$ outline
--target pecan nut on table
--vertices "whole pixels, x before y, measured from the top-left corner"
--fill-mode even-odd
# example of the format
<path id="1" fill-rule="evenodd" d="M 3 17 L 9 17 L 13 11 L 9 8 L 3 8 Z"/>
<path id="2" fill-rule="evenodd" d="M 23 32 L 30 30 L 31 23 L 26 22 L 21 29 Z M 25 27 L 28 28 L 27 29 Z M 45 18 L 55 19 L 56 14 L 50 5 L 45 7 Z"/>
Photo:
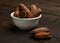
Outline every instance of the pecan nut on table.
<path id="1" fill-rule="evenodd" d="M 31 33 L 34 38 L 39 39 L 47 39 L 51 38 L 51 33 L 47 27 L 40 27 L 42 28 L 37 28 L 32 30 Z"/>

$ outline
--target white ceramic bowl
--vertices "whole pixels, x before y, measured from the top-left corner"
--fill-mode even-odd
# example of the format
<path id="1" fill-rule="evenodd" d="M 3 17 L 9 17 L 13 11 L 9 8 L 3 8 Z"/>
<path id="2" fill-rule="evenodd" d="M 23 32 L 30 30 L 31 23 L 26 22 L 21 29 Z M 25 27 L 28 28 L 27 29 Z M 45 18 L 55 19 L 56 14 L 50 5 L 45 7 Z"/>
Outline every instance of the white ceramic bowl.
<path id="1" fill-rule="evenodd" d="M 38 25 L 39 21 L 42 16 L 41 13 L 38 17 L 32 18 L 19 18 L 14 16 L 14 11 L 13 13 L 12 11 L 11 16 L 13 20 L 14 24 L 22 30 L 28 30 Z"/>

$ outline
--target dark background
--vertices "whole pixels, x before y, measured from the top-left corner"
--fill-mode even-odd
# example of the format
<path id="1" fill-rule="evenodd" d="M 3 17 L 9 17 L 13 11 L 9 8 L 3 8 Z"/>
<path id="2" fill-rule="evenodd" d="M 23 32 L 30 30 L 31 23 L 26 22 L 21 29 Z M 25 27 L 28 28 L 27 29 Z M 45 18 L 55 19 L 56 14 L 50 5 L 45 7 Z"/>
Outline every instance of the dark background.
<path id="1" fill-rule="evenodd" d="M 60 43 L 60 0 L 0 0 L 0 43 Z M 18 28 L 14 25 L 10 16 L 10 14 L 14 11 L 15 7 L 20 3 L 23 3 L 29 7 L 31 4 L 35 4 L 43 10 L 42 16 L 43 15 L 40 21 L 39 26 L 39 27 L 43 27 L 44 26 L 49 28 L 52 34 L 52 38 L 49 40 L 35 40 L 32 38 L 30 38 L 30 34 L 31 35 L 29 32 L 31 31 L 22 31 L 18 29 L 20 28 Z"/>

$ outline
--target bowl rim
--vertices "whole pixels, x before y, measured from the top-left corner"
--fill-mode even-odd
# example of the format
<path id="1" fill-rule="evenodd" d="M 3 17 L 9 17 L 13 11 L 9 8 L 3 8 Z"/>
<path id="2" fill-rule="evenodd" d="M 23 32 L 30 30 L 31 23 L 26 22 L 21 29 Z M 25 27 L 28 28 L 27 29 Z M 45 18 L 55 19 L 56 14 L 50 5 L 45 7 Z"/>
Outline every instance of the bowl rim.
<path id="1" fill-rule="evenodd" d="M 14 16 L 14 13 L 16 12 L 13 12 L 9 15 L 13 18 L 19 20 L 33 20 L 38 19 L 42 17 L 42 15 L 41 13 L 38 17 L 32 18 L 19 18 Z"/>

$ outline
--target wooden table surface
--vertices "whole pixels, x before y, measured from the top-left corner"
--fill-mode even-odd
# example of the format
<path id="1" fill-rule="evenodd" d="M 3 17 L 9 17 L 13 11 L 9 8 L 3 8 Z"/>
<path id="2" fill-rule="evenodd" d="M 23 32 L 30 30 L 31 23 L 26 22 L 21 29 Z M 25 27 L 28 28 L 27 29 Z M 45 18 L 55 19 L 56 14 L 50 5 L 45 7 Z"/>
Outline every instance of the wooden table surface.
<path id="1" fill-rule="evenodd" d="M 60 43 L 60 0 L 0 0 L 0 43 Z M 27 5 L 28 6 L 32 5 L 30 4 L 35 4 L 43 10 L 43 14 L 41 15 L 43 15 L 39 23 L 39 27 L 43 27 L 44 26 L 49 28 L 52 34 L 52 38 L 49 40 L 35 40 L 32 38 L 30 38 L 30 34 L 31 35 L 29 32 L 31 31 L 22 31 L 18 29 L 20 28 L 18 28 L 14 25 L 12 20 L 10 16 L 10 12 L 11 14 L 13 12 L 15 8 L 19 3 L 23 3 Z"/>

